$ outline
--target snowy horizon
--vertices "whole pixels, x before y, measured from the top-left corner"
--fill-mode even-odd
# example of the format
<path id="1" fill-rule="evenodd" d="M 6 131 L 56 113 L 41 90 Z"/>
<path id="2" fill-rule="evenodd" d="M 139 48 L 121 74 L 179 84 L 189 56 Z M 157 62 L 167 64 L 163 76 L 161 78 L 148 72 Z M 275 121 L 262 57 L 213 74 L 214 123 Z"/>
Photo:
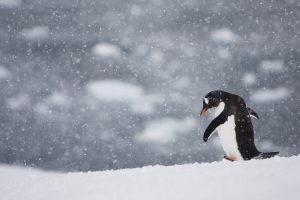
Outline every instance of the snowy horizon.
<path id="1" fill-rule="evenodd" d="M 207 199 L 205 200 L 213 199 L 236 200 L 240 199 L 249 200 L 255 199 L 260 200 L 270 199 L 274 200 L 291 199 L 297 199 L 300 195 L 299 189 L 300 179 L 299 167 L 300 161 L 300 155 L 287 158 L 285 157 L 279 157 L 263 160 L 255 160 L 236 162 L 231 162 L 224 160 L 219 162 L 205 163 L 199 163 L 169 166 L 148 166 L 140 168 L 131 169 L 113 170 L 98 172 L 87 172 L 67 173 L 47 172 L 34 169 L 6 166 L 0 166 L 0 178 L 1 197 L 7 200 L 19 200 L 17 199 L 29 200 L 50 199 L 63 200 L 67 199 L 78 200 L 84 199 L 89 200 L 103 199 L 110 200 L 120 199 L 129 200 L 138 200 L 142 199 L 147 200 L 160 199 L 181 200 L 186 199 L 190 200 Z"/>

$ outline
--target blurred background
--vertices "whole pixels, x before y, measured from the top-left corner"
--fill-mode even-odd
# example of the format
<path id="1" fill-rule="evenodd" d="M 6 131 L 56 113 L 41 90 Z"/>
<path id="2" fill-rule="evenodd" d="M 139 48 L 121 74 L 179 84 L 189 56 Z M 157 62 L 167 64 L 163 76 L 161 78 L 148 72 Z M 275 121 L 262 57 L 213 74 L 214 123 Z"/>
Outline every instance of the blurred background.
<path id="1" fill-rule="evenodd" d="M 300 153 L 299 121 L 300 111 L 300 44 L 299 40 L 300 26 L 300 2 L 296 0 L 270 0 L 266 1 L 214 0 L 84 0 L 0 0 L 0 163 L 36 167 L 49 170 L 70 171 L 88 171 L 138 167 L 157 164 L 168 165 L 199 162 L 209 162 L 222 159 L 224 154 L 216 135 L 205 145 L 202 139 L 203 133 L 214 115 L 209 115 L 204 119 L 200 119 L 199 112 L 202 106 L 202 97 L 211 90 L 220 89 L 241 95 L 250 107 L 258 113 L 260 120 L 253 120 L 256 142 L 259 149 L 263 151 L 280 151 L 282 156 L 290 156 Z"/>

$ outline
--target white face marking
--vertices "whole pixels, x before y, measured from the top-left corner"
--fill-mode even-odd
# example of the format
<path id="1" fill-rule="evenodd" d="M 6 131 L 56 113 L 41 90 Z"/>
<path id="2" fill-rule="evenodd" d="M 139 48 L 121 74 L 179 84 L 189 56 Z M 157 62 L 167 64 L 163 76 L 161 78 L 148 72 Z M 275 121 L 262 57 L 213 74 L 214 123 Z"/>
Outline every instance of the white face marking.
<path id="1" fill-rule="evenodd" d="M 209 102 L 208 98 L 204 98 L 204 101 L 207 105 Z"/>
<path id="2" fill-rule="evenodd" d="M 235 126 L 234 115 L 230 115 L 232 116 L 229 116 L 227 121 L 223 124 L 218 127 L 217 129 L 220 140 L 221 143 L 227 157 L 233 157 L 237 160 L 243 160 L 243 158 L 239 152 L 236 137 Z"/>
<path id="3" fill-rule="evenodd" d="M 220 102 L 218 106 L 216 107 L 215 112 L 215 116 L 217 116 L 222 113 L 225 107 L 225 103 L 224 102 Z"/>

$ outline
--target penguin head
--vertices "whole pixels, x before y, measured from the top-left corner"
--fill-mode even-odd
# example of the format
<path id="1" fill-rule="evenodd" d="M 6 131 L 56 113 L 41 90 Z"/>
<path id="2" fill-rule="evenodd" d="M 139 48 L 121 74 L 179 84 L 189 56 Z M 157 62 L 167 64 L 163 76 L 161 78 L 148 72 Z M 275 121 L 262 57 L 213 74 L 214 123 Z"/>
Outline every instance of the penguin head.
<path id="1" fill-rule="evenodd" d="M 203 99 L 203 107 L 200 113 L 200 116 L 204 116 L 207 110 L 211 108 L 214 108 L 219 106 L 220 102 L 224 102 L 225 99 L 224 98 L 225 92 L 224 92 L 220 90 L 216 90 L 208 93 Z"/>

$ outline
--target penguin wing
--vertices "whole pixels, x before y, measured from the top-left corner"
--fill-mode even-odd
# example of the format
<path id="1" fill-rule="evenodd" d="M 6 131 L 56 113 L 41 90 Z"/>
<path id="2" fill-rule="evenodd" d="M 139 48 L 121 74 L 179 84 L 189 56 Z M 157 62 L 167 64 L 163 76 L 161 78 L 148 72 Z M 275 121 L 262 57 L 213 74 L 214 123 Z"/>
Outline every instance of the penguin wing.
<path id="1" fill-rule="evenodd" d="M 247 108 L 250 115 L 251 116 L 257 119 L 259 119 L 259 118 L 256 112 L 250 108 L 248 106 Z"/>
<path id="2" fill-rule="evenodd" d="M 204 142 L 206 142 L 209 138 L 215 131 L 217 127 L 223 124 L 227 121 L 227 117 L 225 113 L 223 112 L 213 120 L 206 129 L 204 133 L 203 138 Z"/>

